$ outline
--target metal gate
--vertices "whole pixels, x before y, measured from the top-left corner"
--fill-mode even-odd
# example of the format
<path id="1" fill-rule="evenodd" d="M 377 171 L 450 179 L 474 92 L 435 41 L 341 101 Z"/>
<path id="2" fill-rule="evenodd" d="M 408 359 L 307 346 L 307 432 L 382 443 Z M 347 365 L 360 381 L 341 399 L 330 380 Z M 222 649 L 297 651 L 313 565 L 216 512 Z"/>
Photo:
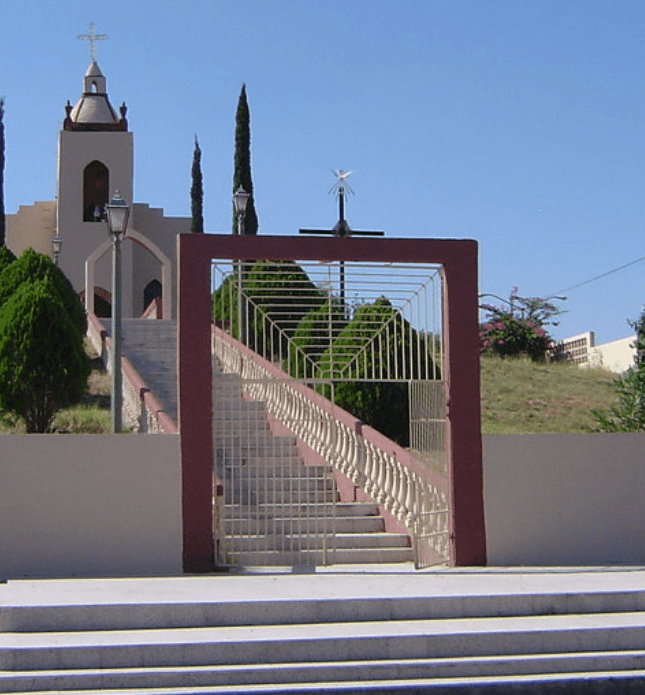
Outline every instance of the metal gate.
<path id="1" fill-rule="evenodd" d="M 316 564 L 334 562 L 336 502 L 333 468 L 344 474 L 406 525 L 413 539 L 416 567 L 447 562 L 450 550 L 448 466 L 446 456 L 446 409 L 442 303 L 443 275 L 441 267 L 416 264 L 323 263 L 262 260 L 212 263 L 213 313 L 218 328 L 214 334 L 214 431 L 216 446 L 216 473 L 225 485 L 224 550 L 229 562 L 243 564 Z M 303 465 L 300 455 L 304 447 L 327 464 Z M 372 428 L 352 426 L 346 412 Z"/>

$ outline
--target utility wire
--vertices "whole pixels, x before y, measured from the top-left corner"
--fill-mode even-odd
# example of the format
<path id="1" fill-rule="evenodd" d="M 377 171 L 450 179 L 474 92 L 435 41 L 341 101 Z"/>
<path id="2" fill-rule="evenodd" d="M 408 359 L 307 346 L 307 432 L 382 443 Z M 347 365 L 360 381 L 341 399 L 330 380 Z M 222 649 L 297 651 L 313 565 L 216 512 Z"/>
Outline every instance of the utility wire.
<path id="1" fill-rule="evenodd" d="M 554 292 L 553 294 L 561 294 L 578 288 L 615 273 L 641 262 L 645 260 L 645 256 L 644 256 L 633 261 L 599 275 L 580 283 Z"/>

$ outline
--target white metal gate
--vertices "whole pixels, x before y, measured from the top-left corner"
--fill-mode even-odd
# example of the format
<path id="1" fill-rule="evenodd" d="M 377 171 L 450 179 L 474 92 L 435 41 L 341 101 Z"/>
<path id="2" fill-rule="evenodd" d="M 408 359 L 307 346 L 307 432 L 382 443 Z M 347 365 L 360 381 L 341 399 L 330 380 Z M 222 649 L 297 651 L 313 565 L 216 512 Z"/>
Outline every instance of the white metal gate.
<path id="1" fill-rule="evenodd" d="M 313 263 L 246 261 L 213 264 L 213 318 L 230 337 L 214 338 L 214 429 L 216 445 L 216 470 L 226 489 L 225 551 L 232 562 L 244 564 L 300 564 L 333 562 L 336 494 L 330 465 L 344 474 L 405 523 L 413 539 L 417 567 L 447 562 L 450 549 L 448 464 L 446 458 L 446 425 L 442 301 L 442 267 L 415 264 Z M 409 464 L 336 421 L 330 400 L 399 444 L 411 456 Z M 329 461 L 329 466 L 303 466 L 298 457 L 297 439 Z"/>

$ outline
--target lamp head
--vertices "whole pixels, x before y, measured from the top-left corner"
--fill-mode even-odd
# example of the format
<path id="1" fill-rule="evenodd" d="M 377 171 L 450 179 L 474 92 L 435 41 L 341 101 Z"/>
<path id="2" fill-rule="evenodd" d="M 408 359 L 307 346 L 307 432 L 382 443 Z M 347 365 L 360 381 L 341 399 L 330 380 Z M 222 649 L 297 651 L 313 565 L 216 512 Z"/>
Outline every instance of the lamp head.
<path id="1" fill-rule="evenodd" d="M 250 194 L 244 190 L 241 185 L 234 194 L 233 197 L 233 204 L 235 213 L 237 217 L 243 216 L 245 214 L 250 196 Z"/>
<path id="2" fill-rule="evenodd" d="M 112 235 L 116 236 L 121 235 L 125 236 L 127 231 L 127 227 L 130 209 L 126 202 L 122 199 L 118 191 L 116 191 L 111 201 L 105 205 L 106 213 L 106 220 L 108 228 L 108 232 Z"/>
<path id="3" fill-rule="evenodd" d="M 62 247 L 63 239 L 57 234 L 51 240 L 52 245 L 52 249 L 55 256 L 59 255 Z"/>

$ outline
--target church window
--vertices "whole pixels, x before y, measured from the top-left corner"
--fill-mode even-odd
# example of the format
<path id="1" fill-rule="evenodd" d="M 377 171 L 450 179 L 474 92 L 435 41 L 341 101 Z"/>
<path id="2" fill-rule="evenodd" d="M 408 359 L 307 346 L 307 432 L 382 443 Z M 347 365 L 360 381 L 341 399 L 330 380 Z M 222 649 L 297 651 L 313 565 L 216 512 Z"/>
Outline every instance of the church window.
<path id="1" fill-rule="evenodd" d="M 105 206 L 108 202 L 109 188 L 109 172 L 106 166 L 96 160 L 87 165 L 84 171 L 83 180 L 83 221 L 88 222 L 98 222 L 102 219 Z"/>

